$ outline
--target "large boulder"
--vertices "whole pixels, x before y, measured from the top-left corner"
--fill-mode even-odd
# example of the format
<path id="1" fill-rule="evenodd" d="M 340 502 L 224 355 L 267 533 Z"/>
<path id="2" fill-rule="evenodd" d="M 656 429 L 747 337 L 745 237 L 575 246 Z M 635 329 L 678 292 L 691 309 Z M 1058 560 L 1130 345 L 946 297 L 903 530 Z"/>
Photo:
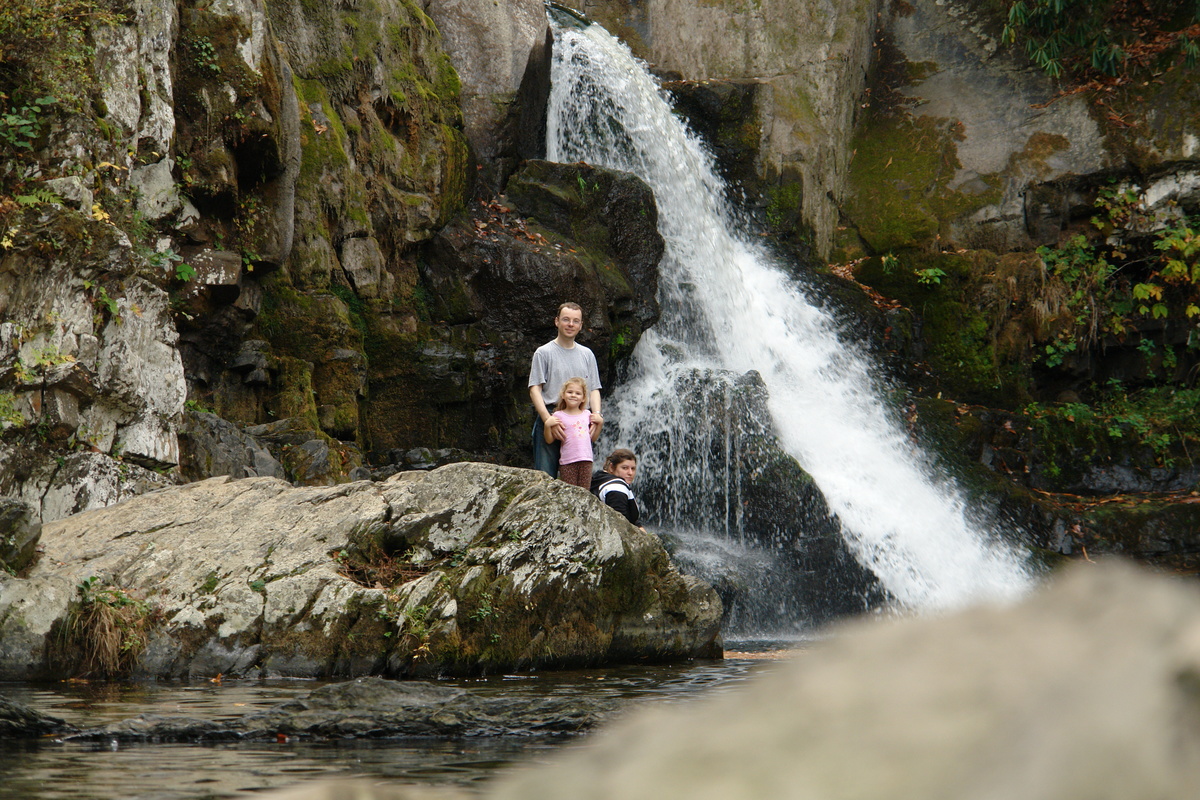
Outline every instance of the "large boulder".
<path id="1" fill-rule="evenodd" d="M 419 675 L 719 655 L 720 603 L 710 586 L 679 574 L 656 538 L 640 531 L 587 493 L 532 471 L 462 462 L 430 472 L 404 472 L 380 484 L 363 481 L 330 488 L 294 488 L 273 478 L 214 478 L 62 520 L 42 529 L 43 556 L 24 580 L 0 574 L 0 679 L 19 680 L 61 677 L 85 672 L 165 677 L 228 675 L 348 676 L 364 674 Z M 106 640 L 96 629 L 112 613 L 121 614 L 121 641 Z"/>
<path id="2" fill-rule="evenodd" d="M 749 796 L 873 798 L 954 797 L 1184 797 L 1200 777 L 1200 738 L 1192 722 L 1197 700 L 1194 678 L 1199 668 L 1200 596 L 1194 587 L 1135 573 L 1128 567 L 1086 565 L 1014 609 L 983 608 L 948 618 L 916 620 L 846 631 L 749 690 L 676 709 L 656 709 L 620 725 L 547 770 L 512 776 L 488 795 L 495 798 L 598 797 L 654 798 L 669 794 L 703 799 Z"/>

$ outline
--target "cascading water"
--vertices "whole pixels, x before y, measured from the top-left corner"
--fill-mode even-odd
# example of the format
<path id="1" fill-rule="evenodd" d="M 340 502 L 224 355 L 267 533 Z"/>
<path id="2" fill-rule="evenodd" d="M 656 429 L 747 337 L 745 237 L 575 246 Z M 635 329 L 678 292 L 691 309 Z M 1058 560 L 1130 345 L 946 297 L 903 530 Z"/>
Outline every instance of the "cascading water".
<path id="1" fill-rule="evenodd" d="M 606 442 L 636 446 L 641 457 L 640 474 L 656 476 L 654 507 L 659 524 L 726 536 L 726 551 L 744 545 L 738 477 L 729 474 L 734 458 L 708 458 L 740 445 L 748 415 L 730 412 L 746 374 L 756 371 L 766 389 L 770 429 L 781 445 L 815 480 L 856 559 L 870 570 L 893 600 L 908 609 L 944 608 L 1019 595 L 1031 582 L 1021 553 L 1004 543 L 995 532 L 973 520 L 960 490 L 948 479 L 937 476 L 897 422 L 890 417 L 868 360 L 838 335 L 835 321 L 773 264 L 771 256 L 749 238 L 724 200 L 724 187 L 702 145 L 675 115 L 654 79 L 620 42 L 594 23 L 585 27 L 556 27 L 547 141 L 550 161 L 584 162 L 637 174 L 654 189 L 666 250 L 660 266 L 661 321 L 639 341 L 625 382 L 606 403 Z M 695 520 L 697 506 L 709 505 Z"/>

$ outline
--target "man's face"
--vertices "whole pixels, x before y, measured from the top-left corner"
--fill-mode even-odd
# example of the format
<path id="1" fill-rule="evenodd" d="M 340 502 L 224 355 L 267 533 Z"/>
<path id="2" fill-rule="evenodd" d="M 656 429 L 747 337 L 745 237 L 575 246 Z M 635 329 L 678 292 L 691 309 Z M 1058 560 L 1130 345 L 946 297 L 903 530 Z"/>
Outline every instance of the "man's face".
<path id="1" fill-rule="evenodd" d="M 555 319 L 555 325 L 560 334 L 568 338 L 573 339 L 577 336 L 582 326 L 582 312 L 575 309 L 566 308 L 561 310 L 559 314 Z"/>

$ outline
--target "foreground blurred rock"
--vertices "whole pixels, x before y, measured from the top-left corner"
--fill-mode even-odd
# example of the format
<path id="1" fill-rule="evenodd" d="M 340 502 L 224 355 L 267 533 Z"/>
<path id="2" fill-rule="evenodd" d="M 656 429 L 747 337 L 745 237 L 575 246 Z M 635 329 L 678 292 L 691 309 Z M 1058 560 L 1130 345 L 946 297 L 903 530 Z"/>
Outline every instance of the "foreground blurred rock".
<path id="1" fill-rule="evenodd" d="M 0 680 L 48 679 L 99 673 L 162 677 L 259 676 L 425 675 L 720 655 L 720 602 L 710 586 L 679 573 L 656 538 L 637 529 L 586 492 L 529 470 L 462 462 L 429 472 L 404 472 L 382 483 L 363 481 L 334 487 L 294 488 L 275 478 L 213 479 L 154 493 L 46 525 L 40 540 L 44 553 L 23 579 L 0 573 Z M 123 615 L 119 642 L 96 634 L 110 613 Z"/>
<path id="2" fill-rule="evenodd" d="M 785 798 L 905 799 L 1190 798 L 1200 778 L 1200 595 L 1196 586 L 1146 574 L 1115 562 L 1079 565 L 1016 608 L 972 610 L 955 616 L 860 625 L 805 652 L 794 663 L 745 689 L 683 706 L 655 708 L 617 723 L 583 748 L 564 753 L 554 764 L 511 773 L 480 795 L 487 798 Z M 317 786 L 274 795 L 279 800 L 332 800 L 336 798 L 452 797 L 445 790 L 379 789 L 356 786 Z"/>

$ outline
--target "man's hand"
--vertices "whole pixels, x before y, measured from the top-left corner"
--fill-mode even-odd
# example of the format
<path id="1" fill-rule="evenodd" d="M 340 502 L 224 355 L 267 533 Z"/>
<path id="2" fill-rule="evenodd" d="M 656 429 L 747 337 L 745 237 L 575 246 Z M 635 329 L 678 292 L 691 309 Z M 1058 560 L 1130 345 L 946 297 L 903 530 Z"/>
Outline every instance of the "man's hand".
<path id="1" fill-rule="evenodd" d="M 589 427 L 592 432 L 597 431 L 603 426 L 604 420 L 603 416 L 597 412 L 592 412 L 590 418 Z"/>
<path id="2" fill-rule="evenodd" d="M 558 441 L 565 441 L 566 435 L 564 426 L 561 420 L 556 417 L 550 416 L 544 423 L 545 430 L 549 431 L 551 436 Z"/>

